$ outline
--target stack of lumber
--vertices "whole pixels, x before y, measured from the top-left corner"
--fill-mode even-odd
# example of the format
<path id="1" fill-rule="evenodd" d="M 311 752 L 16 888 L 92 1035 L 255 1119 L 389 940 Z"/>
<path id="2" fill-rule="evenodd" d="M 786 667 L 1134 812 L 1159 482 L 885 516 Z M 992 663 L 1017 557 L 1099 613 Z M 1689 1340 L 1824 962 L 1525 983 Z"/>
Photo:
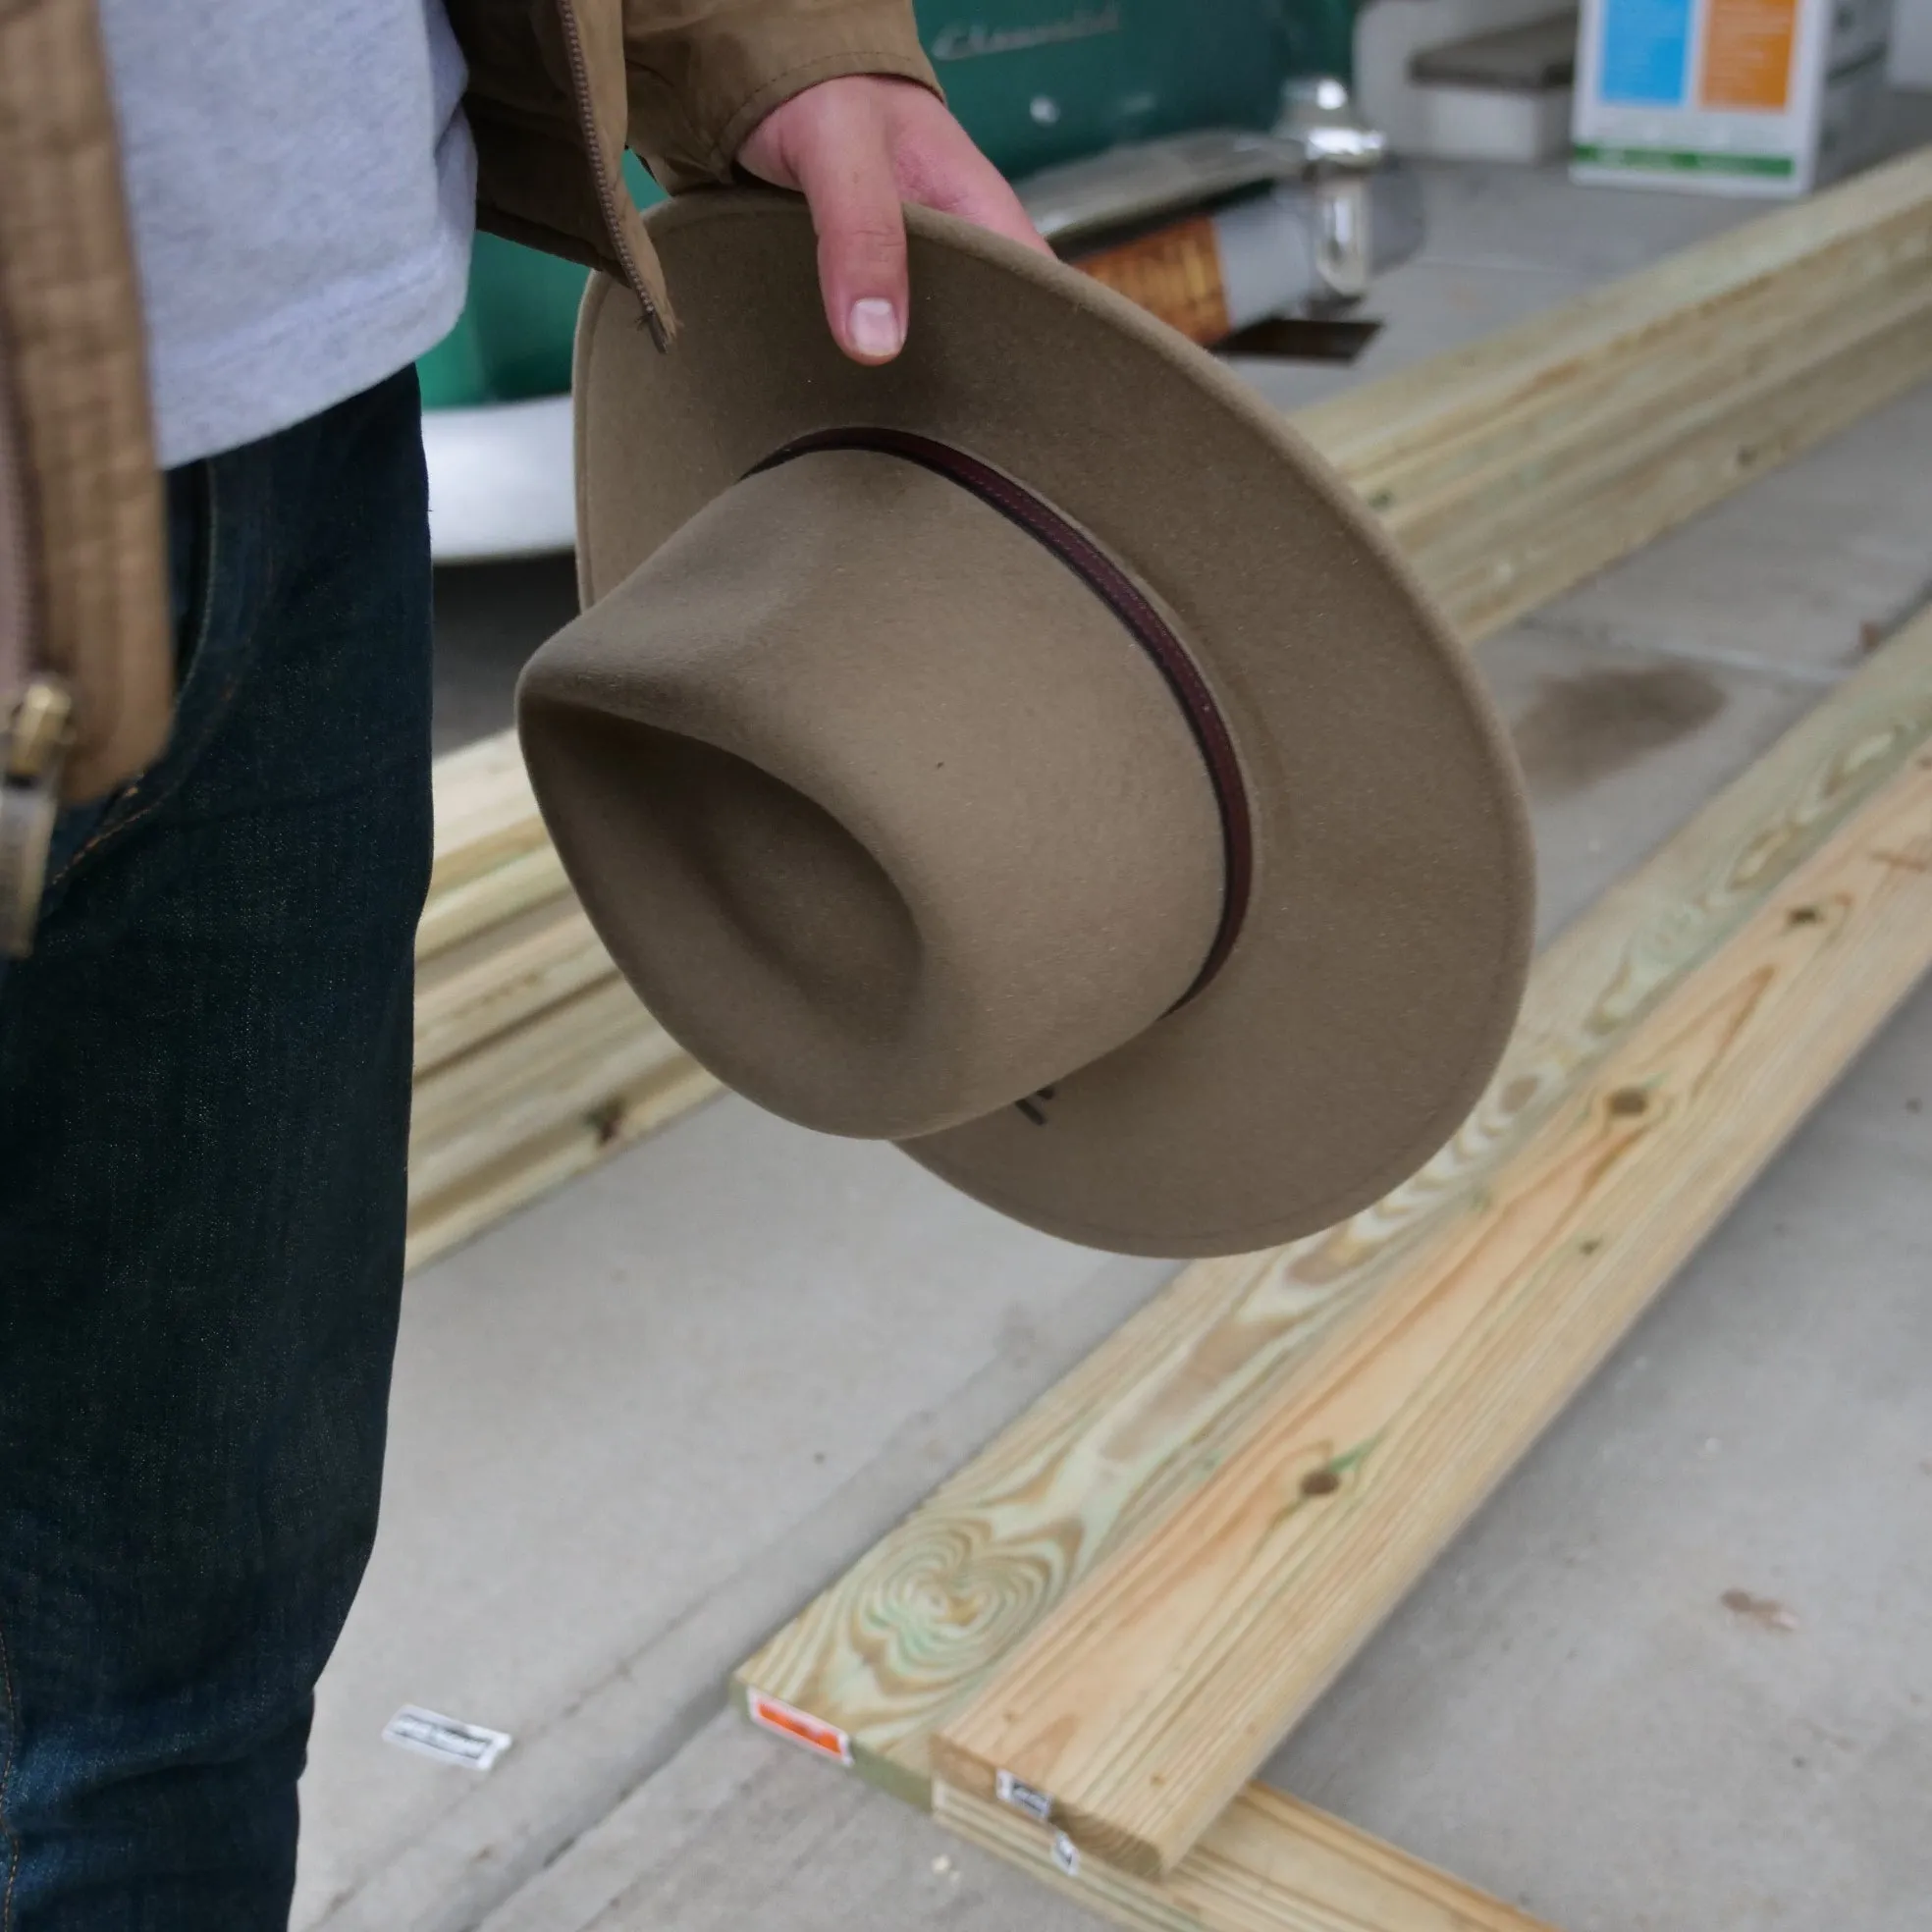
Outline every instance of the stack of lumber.
<path id="1" fill-rule="evenodd" d="M 1744 226 L 1523 325 L 1303 411 L 1295 421 L 1377 510 L 1464 633 L 1474 641 L 1571 587 L 1932 373 L 1932 150 Z M 417 1117 L 412 1150 L 410 1260 L 419 1262 L 715 1091 L 619 983 L 572 902 L 545 835 L 508 733 L 438 762 L 436 867 L 419 945 Z"/>
<path id="2" fill-rule="evenodd" d="M 1529 321 L 1299 413 L 1297 424 L 1373 507 L 1464 634 L 1474 641 L 1549 600 L 1932 374 L 1932 150 L 1923 150 L 1828 192 L 1750 222 Z"/>
<path id="3" fill-rule="evenodd" d="M 513 735 L 506 732 L 438 761 L 435 776 L 436 840 L 430 891 L 416 942 L 415 1073 L 409 1161 L 409 1263 L 423 1261 L 710 1095 L 718 1085 L 663 1033 L 619 977 L 571 892 L 539 818 Z"/>
<path id="4" fill-rule="evenodd" d="M 1525 1932 L 1529 1919 L 1250 1779 L 1932 964 L 1932 617 L 1904 632 L 1543 953 L 1505 1063 L 1463 1133 L 1423 1172 L 1349 1223 L 1273 1253 L 1192 1266 L 740 1669 L 736 1691 L 751 1716 L 842 1761 L 1122 1924 L 1176 1932 Z"/>

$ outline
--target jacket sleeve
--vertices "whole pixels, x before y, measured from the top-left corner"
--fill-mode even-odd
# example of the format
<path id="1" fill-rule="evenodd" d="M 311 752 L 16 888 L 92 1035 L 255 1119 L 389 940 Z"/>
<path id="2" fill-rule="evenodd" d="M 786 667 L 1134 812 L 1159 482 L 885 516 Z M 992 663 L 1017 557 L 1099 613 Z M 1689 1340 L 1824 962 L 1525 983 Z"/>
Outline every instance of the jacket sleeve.
<path id="1" fill-rule="evenodd" d="M 795 93 L 826 80 L 859 74 L 893 76 L 939 90 L 920 42 L 909 0 L 623 0 L 629 141 L 669 191 L 730 179 L 736 149 L 761 119 Z"/>
<path id="2" fill-rule="evenodd" d="M 659 264 L 620 173 L 624 145 L 634 148 L 669 191 L 730 180 L 737 146 L 761 118 L 792 95 L 822 80 L 856 73 L 900 77 L 939 91 L 919 42 L 909 0 L 447 0 L 447 10 L 469 64 L 466 108 L 478 155 L 478 221 L 490 232 L 595 267 L 625 281 L 637 295 L 654 337 L 664 343 L 674 326 Z"/>

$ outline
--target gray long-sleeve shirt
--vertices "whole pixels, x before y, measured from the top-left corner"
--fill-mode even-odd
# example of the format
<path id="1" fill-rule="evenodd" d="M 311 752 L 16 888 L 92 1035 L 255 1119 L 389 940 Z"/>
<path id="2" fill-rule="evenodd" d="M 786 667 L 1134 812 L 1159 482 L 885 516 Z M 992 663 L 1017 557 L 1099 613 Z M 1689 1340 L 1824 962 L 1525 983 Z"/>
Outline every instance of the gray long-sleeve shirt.
<path id="1" fill-rule="evenodd" d="M 160 458 L 165 467 L 237 447 L 306 418 L 404 366 L 448 332 L 462 307 L 473 220 L 474 158 L 459 109 L 464 68 L 439 0 L 102 0 L 101 13 L 118 114 L 145 314 Z"/>

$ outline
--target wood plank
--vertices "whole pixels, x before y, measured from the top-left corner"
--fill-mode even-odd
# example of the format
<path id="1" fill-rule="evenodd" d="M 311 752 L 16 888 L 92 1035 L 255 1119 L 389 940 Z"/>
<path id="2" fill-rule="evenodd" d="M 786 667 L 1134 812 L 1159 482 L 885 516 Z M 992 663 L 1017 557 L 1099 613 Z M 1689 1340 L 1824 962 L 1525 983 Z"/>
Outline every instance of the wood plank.
<path id="1" fill-rule="evenodd" d="M 418 927 L 414 955 L 419 965 L 482 934 L 493 931 L 537 906 L 570 896 L 562 862 L 546 835 L 509 859 L 443 890 L 432 890 Z M 525 826 L 543 830 L 533 810 Z"/>
<path id="2" fill-rule="evenodd" d="M 690 1064 L 687 1056 L 653 1020 L 624 982 L 614 980 L 596 986 L 439 1068 L 417 1083 L 410 1134 L 409 1184 L 411 1202 L 427 1201 L 567 1122 L 577 1120 L 601 1132 L 624 1090 Z"/>
<path id="3" fill-rule="evenodd" d="M 1358 484 L 1373 507 L 1386 507 L 1381 494 L 1419 453 L 1449 448 L 1499 420 L 1523 426 L 1511 413 L 1526 405 L 1559 407 L 1579 366 L 1629 345 L 1652 354 L 1672 346 L 1670 332 L 1755 288 L 1786 283 L 1795 262 L 1832 270 L 1824 284 L 1846 300 L 1863 263 L 1832 252 L 1848 242 L 1855 251 L 1861 237 L 1890 235 L 1898 222 L 1922 223 L 1932 192 L 1932 149 L 1922 149 L 1802 201 L 1772 211 L 1520 323 L 1298 412 L 1297 426 Z"/>
<path id="4" fill-rule="evenodd" d="M 1563 492 L 1552 492 L 1543 515 L 1497 532 L 1493 545 L 1466 544 L 1422 563 L 1424 578 L 1466 636 L 1486 636 L 1591 576 L 1910 389 L 1932 372 L 1932 305 L 1919 305 L 1853 349 L 1782 384 L 1747 406 L 1729 409 L 1700 424 L 1692 420 L 1674 442 L 1622 468 L 1605 461 L 1599 486 L 1566 504 Z"/>
<path id="5" fill-rule="evenodd" d="M 1490 1188 L 1322 1344 L 1186 1504 L 1091 1576 L 1009 1658 L 976 1703 L 935 1740 L 936 1770 L 948 1782 L 990 1798 L 1002 1771 L 1052 1797 L 1052 1821 L 1085 1850 L 1148 1877 L 1173 1870 L 1282 1738 L 1517 1462 L 1932 966 L 1932 753 L 1920 752 L 1718 950 L 1671 992 L 1491 1178 Z"/>
<path id="6" fill-rule="evenodd" d="M 1272 1254 L 1192 1266 L 742 1666 L 735 1687 L 772 1694 L 846 1732 L 860 1773 L 917 1802 L 927 1799 L 930 1733 L 972 1698 L 990 1672 L 1093 1571 L 1203 1480 L 1303 1368 L 1326 1327 L 1369 1302 L 1428 1241 L 1479 1212 L 1500 1174 L 1664 999 L 1747 921 L 1932 734 L 1932 618 L 1888 645 L 1547 949 L 1537 963 L 1521 1025 L 1491 1088 L 1456 1140 L 1412 1181 L 1344 1225 Z"/>
<path id="7" fill-rule="evenodd" d="M 1932 295 L 1932 219 L 1920 217 L 1883 247 L 1874 238 L 1861 251 L 1870 259 L 1845 268 L 1842 282 L 1816 276 L 1813 263 L 1758 292 L 1744 315 L 1679 316 L 1672 331 L 1652 331 L 1618 344 L 1615 350 L 1537 369 L 1537 385 L 1506 411 L 1486 417 L 1459 438 L 1422 443 L 1399 464 L 1345 471 L 1413 559 L 1430 554 L 1446 538 L 1466 540 L 1498 513 L 1537 514 L 1532 487 L 1585 489 L 1607 452 L 1620 463 L 1636 460 L 1728 411 L 1747 411 L 1784 382 L 1833 361 L 1908 314 L 1922 312 Z M 1837 291 L 1856 287 L 1858 298 L 1848 302 Z"/>
<path id="8" fill-rule="evenodd" d="M 1265 1786 L 1252 1785 L 1239 1795 L 1181 1867 L 1165 1879 L 1144 1880 L 1094 1860 L 1069 1861 L 1056 1834 L 1008 1808 L 939 1784 L 934 1790 L 934 1815 L 955 1832 L 1118 1923 L 1150 1932 L 1549 1932 L 1541 1922 L 1334 1818 Z"/>
<path id="9" fill-rule="evenodd" d="M 546 1131 L 530 1137 L 437 1194 L 411 1197 L 404 1265 L 412 1270 L 431 1261 L 515 1210 L 699 1105 L 722 1091 L 716 1079 L 692 1061 L 683 1058 L 665 1065 L 603 1099 L 591 1112 L 576 1111 Z"/>
<path id="10" fill-rule="evenodd" d="M 673 1046 L 621 982 L 573 895 L 536 809 L 513 732 L 504 731 L 437 761 L 434 776 L 437 834 L 431 888 L 416 939 L 415 1073 L 409 1178 L 410 1218 L 404 1264 L 416 1268 L 553 1187 L 714 1096 L 719 1084 Z"/>
<path id="11" fill-rule="evenodd" d="M 418 974 L 414 1017 L 414 1072 L 418 1080 L 462 1053 L 593 987 L 616 978 L 617 970 L 574 898 L 565 896 L 551 900 L 435 958 Z"/>
<path id="12" fill-rule="evenodd" d="M 513 730 L 488 736 L 435 761 L 433 771 L 435 840 L 430 891 L 431 898 L 544 843 L 541 827 Z"/>

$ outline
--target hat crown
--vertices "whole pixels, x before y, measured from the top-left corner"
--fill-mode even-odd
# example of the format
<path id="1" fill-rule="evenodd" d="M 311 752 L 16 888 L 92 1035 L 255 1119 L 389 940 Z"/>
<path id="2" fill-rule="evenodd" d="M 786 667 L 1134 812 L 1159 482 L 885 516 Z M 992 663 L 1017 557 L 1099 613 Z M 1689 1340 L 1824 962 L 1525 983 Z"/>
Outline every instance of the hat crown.
<path id="1" fill-rule="evenodd" d="M 1186 994 L 1214 943 L 1226 888 L 1221 809 L 1192 727 L 1166 679 L 1109 605 L 1034 536 L 954 481 L 890 455 L 840 449 L 797 456 L 727 488 L 548 647 L 541 690 L 525 689 L 521 724 L 534 781 L 564 852 L 623 859 L 579 868 L 587 907 L 660 1021 L 729 1084 L 774 1110 L 825 1131 L 898 1140 L 933 1133 L 1015 1103 L 1136 1038 Z"/>

